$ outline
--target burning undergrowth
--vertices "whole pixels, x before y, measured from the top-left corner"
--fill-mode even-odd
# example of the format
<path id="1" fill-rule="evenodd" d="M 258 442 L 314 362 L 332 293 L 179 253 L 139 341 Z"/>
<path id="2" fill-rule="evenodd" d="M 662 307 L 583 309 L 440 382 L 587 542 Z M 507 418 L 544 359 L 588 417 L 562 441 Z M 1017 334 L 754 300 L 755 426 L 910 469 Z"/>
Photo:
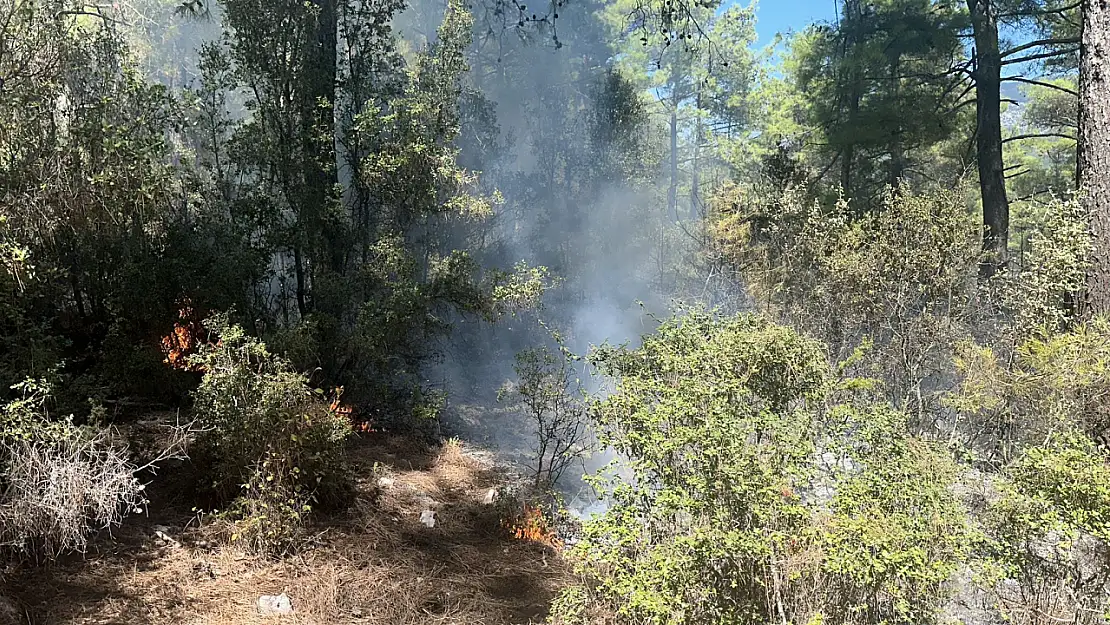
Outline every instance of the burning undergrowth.
<path id="1" fill-rule="evenodd" d="M 550 547 L 558 552 L 564 548 L 565 544 L 545 514 L 541 507 L 525 503 L 520 509 L 519 513 L 502 520 L 502 526 L 514 539 L 529 541 Z"/>
<path id="2" fill-rule="evenodd" d="M 178 319 L 174 324 L 172 331 L 161 339 L 160 347 L 165 357 L 164 363 L 175 369 L 187 371 L 201 371 L 200 367 L 190 361 L 190 357 L 196 353 L 201 345 L 210 342 L 212 338 L 204 326 L 201 317 L 188 298 L 183 298 L 179 303 Z"/>

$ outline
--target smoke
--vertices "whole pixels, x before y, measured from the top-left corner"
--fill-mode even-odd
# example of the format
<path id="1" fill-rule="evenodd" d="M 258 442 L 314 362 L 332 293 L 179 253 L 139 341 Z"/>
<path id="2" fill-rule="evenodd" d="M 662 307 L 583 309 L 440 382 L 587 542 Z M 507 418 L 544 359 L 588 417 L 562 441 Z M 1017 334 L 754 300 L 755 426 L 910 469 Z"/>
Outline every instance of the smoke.
<path id="1" fill-rule="evenodd" d="M 665 272 L 667 248 L 674 240 L 665 236 L 666 208 L 659 185 L 662 137 L 646 113 L 627 100 L 627 93 L 636 93 L 613 67 L 609 33 L 596 17 L 597 4 L 570 5 L 560 16 L 558 37 L 564 46 L 554 47 L 549 24 L 505 28 L 476 6 L 475 41 L 470 54 L 471 70 L 462 100 L 461 163 L 480 173 L 487 192 L 497 191 L 504 199 L 494 223 L 493 238 L 476 253 L 485 267 L 507 267 L 521 260 L 546 267 L 563 282 L 547 293 L 542 309 L 490 325 L 457 319 L 457 330 L 445 348 L 445 356 L 429 374 L 430 381 L 445 388 L 450 402 L 444 426 L 467 439 L 489 445 L 506 461 L 528 465 L 533 451 L 532 423 L 514 407 L 497 402 L 495 391 L 514 379 L 514 357 L 524 349 L 552 341 L 544 325 L 559 330 L 566 348 L 581 356 L 602 343 L 637 346 L 641 336 L 655 330 L 655 317 L 668 313 Z M 611 465 L 626 478 L 628 472 L 611 449 L 597 449 L 565 476 L 562 486 L 572 512 L 584 518 L 605 510 L 609 504 L 583 483 L 582 476 Z M 429 43 L 444 12 L 441 0 L 416 1 L 394 21 L 397 31 L 414 50 Z M 608 382 L 580 361 L 577 372 L 583 390 L 595 398 L 605 395 Z"/>

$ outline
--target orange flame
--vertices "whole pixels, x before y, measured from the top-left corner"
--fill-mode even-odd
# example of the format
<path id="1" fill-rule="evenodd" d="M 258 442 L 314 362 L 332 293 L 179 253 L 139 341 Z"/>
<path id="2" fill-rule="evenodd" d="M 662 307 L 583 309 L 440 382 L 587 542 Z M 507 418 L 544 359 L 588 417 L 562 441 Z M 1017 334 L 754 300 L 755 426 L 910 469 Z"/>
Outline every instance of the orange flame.
<path id="1" fill-rule="evenodd" d="M 179 321 L 175 322 L 172 332 L 161 339 L 161 347 L 165 357 L 164 362 L 173 368 L 187 371 L 200 370 L 188 362 L 188 357 L 195 352 L 200 343 L 201 330 L 190 301 L 186 298 L 181 302 L 179 312 Z"/>
<path id="2" fill-rule="evenodd" d="M 538 507 L 525 504 L 521 518 L 517 521 L 507 519 L 502 521 L 502 526 L 516 539 L 540 543 L 558 550 L 563 548 L 563 544 L 544 516 L 542 510 Z"/>
<path id="3" fill-rule="evenodd" d="M 340 399 L 344 389 L 343 387 L 336 387 L 334 391 L 334 396 L 329 408 L 330 411 L 340 416 L 346 417 L 351 423 L 353 429 L 358 432 L 367 433 L 371 433 L 381 431 L 373 426 L 372 420 L 359 420 L 355 419 L 353 407 L 342 403 Z"/>

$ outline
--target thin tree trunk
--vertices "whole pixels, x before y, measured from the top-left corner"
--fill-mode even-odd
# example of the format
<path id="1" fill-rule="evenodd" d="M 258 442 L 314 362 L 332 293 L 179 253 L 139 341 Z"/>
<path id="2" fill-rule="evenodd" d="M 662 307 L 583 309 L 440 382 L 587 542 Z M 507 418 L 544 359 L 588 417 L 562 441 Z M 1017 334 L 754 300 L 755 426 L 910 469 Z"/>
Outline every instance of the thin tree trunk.
<path id="1" fill-rule="evenodd" d="M 679 220 L 677 204 L 678 174 L 678 131 L 677 114 L 679 103 L 677 88 L 672 81 L 672 99 L 670 115 L 670 147 L 669 170 L 668 210 L 675 222 Z"/>
<path id="2" fill-rule="evenodd" d="M 303 319 L 307 312 L 306 292 L 305 278 L 302 255 L 299 245 L 294 247 L 294 268 L 296 284 L 296 295 L 299 315 Z"/>
<path id="3" fill-rule="evenodd" d="M 849 69 L 844 77 L 845 83 L 847 103 L 845 126 L 852 127 L 859 114 L 861 99 L 861 80 L 858 72 L 853 64 L 847 64 Z M 853 48 L 856 44 L 858 28 L 862 19 L 862 13 L 859 0 L 845 0 L 844 12 L 847 34 L 844 39 L 842 52 L 843 58 L 846 62 Z M 855 144 L 850 142 L 842 149 L 841 174 L 841 188 L 845 198 L 854 196 L 853 181 Z"/>
<path id="4" fill-rule="evenodd" d="M 693 154 L 691 172 L 692 179 L 691 182 L 690 197 L 689 218 L 692 221 L 698 220 L 700 214 L 699 185 L 699 169 L 700 143 L 702 128 L 702 119 L 700 114 L 702 103 L 702 95 L 699 87 L 696 97 L 696 108 L 695 113 L 697 116 L 693 141 Z"/>
<path id="5" fill-rule="evenodd" d="M 905 170 L 905 151 L 902 140 L 902 123 L 896 123 L 889 148 L 890 152 L 889 185 L 895 190 L 900 186 Z M 890 69 L 895 101 L 899 100 L 902 81 L 898 78 L 900 70 L 899 60 L 895 60 L 891 65 Z"/>
<path id="6" fill-rule="evenodd" d="M 1079 147 L 1080 191 L 1093 237 L 1092 263 L 1088 274 L 1085 313 L 1089 316 L 1110 313 L 1110 74 L 1110 3 L 1106 0 L 1087 0 L 1083 7 L 1080 72 Z"/>
<path id="7" fill-rule="evenodd" d="M 1009 221 L 1009 207 L 1005 184 L 1002 150 L 1001 99 L 1001 57 L 999 49 L 998 28 L 992 0 L 967 0 L 972 21 L 975 49 L 974 77 L 976 92 L 977 126 L 976 135 L 977 162 L 983 211 L 985 259 L 981 267 L 982 277 L 991 277 L 1006 261 Z"/>

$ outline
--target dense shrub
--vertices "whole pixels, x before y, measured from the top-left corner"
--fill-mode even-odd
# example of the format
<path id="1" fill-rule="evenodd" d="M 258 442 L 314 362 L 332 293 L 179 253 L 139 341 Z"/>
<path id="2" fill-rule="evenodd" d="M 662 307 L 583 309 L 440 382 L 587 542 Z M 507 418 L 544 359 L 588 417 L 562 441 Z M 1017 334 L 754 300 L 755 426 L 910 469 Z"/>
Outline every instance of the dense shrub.
<path id="1" fill-rule="evenodd" d="M 710 229 L 714 252 L 748 288 L 761 309 L 774 318 L 826 341 L 836 358 L 846 358 L 859 344 L 869 341 L 872 347 L 858 364 L 864 374 L 881 380 L 890 402 L 920 419 L 920 427 L 931 427 L 936 414 L 936 391 L 948 387 L 950 357 L 957 342 L 970 336 L 983 311 L 975 278 L 980 259 L 980 229 L 959 187 L 923 195 L 895 192 L 887 193 L 879 210 L 860 215 L 846 199 L 827 206 L 808 200 L 804 194 L 792 190 L 762 198 L 746 187 L 726 186 L 715 199 L 715 215 Z"/>
<path id="2" fill-rule="evenodd" d="M 1110 606 L 1110 487 L 1110 420 L 1107 399 L 1110 388 L 1110 320 L 1096 319 L 1071 331 L 1028 339 L 1007 359 L 982 346 L 965 345 L 958 365 L 965 378 L 949 401 L 969 422 L 978 423 L 994 446 L 982 446 L 973 460 L 993 473 L 983 498 L 981 521 L 987 541 L 976 564 L 994 610 L 1009 621 L 1024 624 L 1055 622 L 1095 623 Z"/>
<path id="3" fill-rule="evenodd" d="M 208 480 L 208 485 L 220 499 L 232 502 L 227 512 L 237 523 L 235 537 L 262 551 L 283 550 L 290 547 L 304 518 L 314 503 L 339 503 L 346 494 L 348 478 L 343 443 L 351 428 L 347 418 L 328 405 L 322 392 L 312 389 L 303 375 L 294 371 L 288 362 L 270 353 L 262 342 L 246 335 L 241 327 L 229 323 L 227 315 L 216 315 L 205 321 L 206 330 L 219 341 L 203 345 L 189 361 L 205 374 L 195 394 L 195 416 L 201 432 L 194 455 Z"/>
<path id="4" fill-rule="evenodd" d="M 593 355 L 597 366 L 614 380 L 614 391 L 596 405 L 594 414 L 606 442 L 625 458 L 633 480 L 608 484 L 614 506 L 585 527 L 585 539 L 573 551 L 582 570 L 593 580 L 589 588 L 572 589 L 636 622 L 661 623 L 813 622 L 860 623 L 925 623 L 934 621 L 946 595 L 946 582 L 964 559 L 967 532 L 964 511 L 950 490 L 957 471 L 945 453 L 908 434 L 905 416 L 884 406 L 868 407 L 865 381 L 839 380 L 829 366 L 824 345 L 754 315 L 721 319 L 696 311 L 666 322 L 636 350 L 605 348 Z M 583 607 L 569 597 L 559 605 Z"/>

